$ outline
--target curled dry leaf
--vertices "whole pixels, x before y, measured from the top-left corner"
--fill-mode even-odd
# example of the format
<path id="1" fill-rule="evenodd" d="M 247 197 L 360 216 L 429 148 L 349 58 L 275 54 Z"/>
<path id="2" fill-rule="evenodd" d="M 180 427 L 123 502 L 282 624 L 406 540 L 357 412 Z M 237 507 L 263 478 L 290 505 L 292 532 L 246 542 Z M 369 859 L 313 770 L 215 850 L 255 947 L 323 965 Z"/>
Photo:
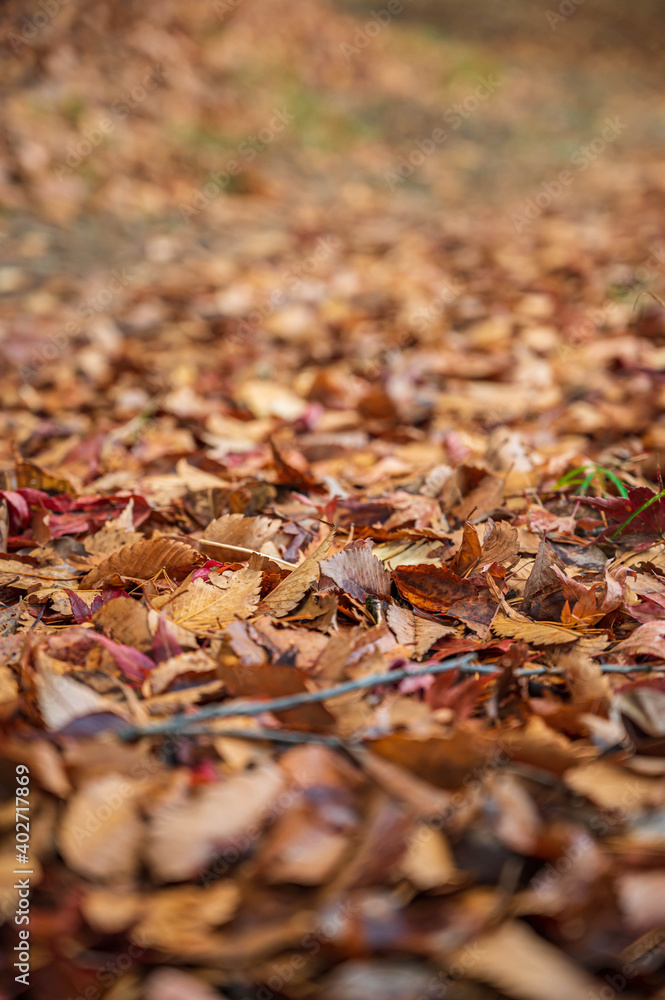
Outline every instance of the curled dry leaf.
<path id="1" fill-rule="evenodd" d="M 512 920 L 478 938 L 470 950 L 471 960 L 463 950 L 452 956 L 452 961 L 465 959 L 465 974 L 470 978 L 490 983 L 502 992 L 518 1000 L 559 1000 L 563 997 L 584 999 L 603 989 L 603 985 L 578 967 L 560 951 L 521 921 Z"/>
<path id="2" fill-rule="evenodd" d="M 156 538 L 124 546 L 105 559 L 85 576 L 81 582 L 81 588 L 89 588 L 123 580 L 149 581 L 164 573 L 172 577 L 183 576 L 193 568 L 203 563 L 203 557 L 188 544 L 172 538 Z"/>

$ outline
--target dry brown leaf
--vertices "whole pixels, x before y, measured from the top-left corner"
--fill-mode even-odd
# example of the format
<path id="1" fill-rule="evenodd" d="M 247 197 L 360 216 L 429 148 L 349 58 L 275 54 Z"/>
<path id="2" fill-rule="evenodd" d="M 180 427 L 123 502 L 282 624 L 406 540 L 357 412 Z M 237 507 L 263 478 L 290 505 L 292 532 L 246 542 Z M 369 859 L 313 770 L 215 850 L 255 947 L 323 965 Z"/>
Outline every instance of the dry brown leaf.
<path id="1" fill-rule="evenodd" d="M 450 808 L 452 797 L 448 792 L 423 780 L 390 759 L 385 759 L 365 748 L 351 748 L 349 752 L 369 776 L 393 798 L 401 802 L 418 819 L 432 819 L 445 816 Z"/>
<path id="2" fill-rule="evenodd" d="M 510 617 L 498 612 L 491 624 L 491 631 L 501 637 L 509 637 L 524 640 L 539 646 L 569 643 L 580 639 L 580 634 L 571 629 L 551 623 L 542 621 L 534 622 L 523 616 L 514 615 Z"/>
<path id="3" fill-rule="evenodd" d="M 280 818 L 267 837 L 259 861 L 268 883 L 286 883 L 305 886 L 321 885 L 330 880 L 343 861 L 349 850 L 349 832 L 345 830 L 335 830 L 333 824 L 325 823 L 322 818 L 312 814 L 307 807 L 291 808 Z"/>
<path id="4" fill-rule="evenodd" d="M 210 522 L 203 533 L 202 540 L 210 541 L 256 551 L 262 551 L 266 543 L 270 542 L 281 528 L 282 523 L 279 519 L 262 516 L 258 517 L 247 517 L 241 514 L 227 514 Z M 264 554 L 277 555 L 277 551 L 271 551 Z"/>
<path id="5" fill-rule="evenodd" d="M 9 666 L 0 663 L 0 718 L 7 718 L 12 715 L 18 703 L 19 693 L 19 687 L 14 673 Z"/>
<path id="6" fill-rule="evenodd" d="M 462 950 L 451 959 L 463 962 L 465 976 L 490 983 L 506 995 L 517 1000 L 559 1000 L 563 997 L 580 1000 L 596 995 L 604 987 L 566 957 L 564 953 L 538 935 L 523 922 L 512 920 L 495 930 L 478 937 L 468 955 Z"/>
<path id="7" fill-rule="evenodd" d="M 204 650 L 184 652 L 168 659 L 156 666 L 144 684 L 150 695 L 159 694 L 167 689 L 175 679 L 185 674 L 199 674 L 204 673 L 215 674 L 217 667 L 216 661 Z"/>
<path id="8" fill-rule="evenodd" d="M 158 538 L 150 540 L 145 540 L 125 546 L 105 559 L 85 576 L 81 582 L 82 589 L 91 588 L 118 579 L 145 581 L 150 580 L 165 572 L 171 576 L 184 574 L 203 562 L 203 557 L 188 544 L 173 538 Z"/>
<path id="9" fill-rule="evenodd" d="M 411 609 L 402 607 L 397 604 L 391 604 L 386 611 L 386 619 L 399 644 L 412 651 L 414 659 L 421 660 L 427 653 L 438 639 L 446 635 L 452 635 L 456 633 L 456 628 L 416 616 Z"/>
<path id="10" fill-rule="evenodd" d="M 227 1000 L 227 995 L 214 988 L 203 980 L 190 973 L 171 967 L 164 967 L 157 969 L 148 976 L 143 991 L 143 1000 Z"/>
<path id="11" fill-rule="evenodd" d="M 653 931 L 654 928 L 662 928 L 665 923 L 665 874 L 662 870 L 629 872 L 619 875 L 616 881 L 620 907 L 629 926 L 635 932 Z"/>
<path id="12" fill-rule="evenodd" d="M 295 569 L 283 580 L 276 587 L 261 603 L 259 607 L 259 611 L 269 611 L 278 617 L 282 617 L 290 611 L 300 602 L 311 585 L 317 578 L 319 573 L 319 564 L 325 557 L 331 546 L 335 532 L 333 528 L 315 550 Z"/>
<path id="13" fill-rule="evenodd" d="M 454 882 L 459 876 L 450 846 L 443 833 L 423 824 L 417 827 L 408 843 L 407 850 L 399 865 L 400 873 L 418 890 L 425 891 L 441 887 Z"/>
<path id="14" fill-rule="evenodd" d="M 244 562 L 252 560 L 252 565 L 256 568 L 267 568 L 271 562 L 282 568 L 293 569 L 293 564 L 281 559 L 277 556 L 260 552 L 256 550 L 226 543 L 219 543 L 211 540 L 201 539 L 198 544 L 199 551 L 218 561 L 229 561 Z"/>
<path id="15" fill-rule="evenodd" d="M 620 766 L 606 761 L 593 761 L 581 767 L 568 769 L 565 776 L 565 783 L 578 794 L 585 796 L 605 811 L 616 809 L 622 812 L 636 812 L 642 809 L 661 807 L 665 804 L 665 784 L 661 777 L 649 778 L 624 769 Z"/>
<path id="16" fill-rule="evenodd" d="M 23 590 L 40 585 L 46 588 L 55 582 L 66 585 L 75 581 L 77 577 L 67 567 L 47 566 L 41 567 L 33 564 L 33 560 L 27 559 L 23 561 L 0 554 L 0 586 L 10 586 L 14 588 Z"/>
<path id="17" fill-rule="evenodd" d="M 129 597 L 119 596 L 106 602 L 92 617 L 94 624 L 108 636 L 118 642 L 135 647 L 143 652 L 147 652 L 152 648 L 153 637 L 149 628 L 148 609 L 141 602 Z"/>
<path id="18" fill-rule="evenodd" d="M 262 575 L 260 571 L 247 567 L 236 571 L 228 570 L 218 574 L 211 574 L 208 581 L 199 578 L 188 583 L 174 598 L 163 604 L 161 609 L 172 622 L 193 632 L 221 631 L 234 620 L 250 617 L 255 611 L 258 604 Z"/>
<path id="19" fill-rule="evenodd" d="M 93 715 L 111 715 L 129 722 L 130 714 L 127 708 L 110 698 L 99 694 L 93 689 L 63 674 L 47 669 L 40 669 L 36 677 L 37 699 L 41 716 L 47 729 L 53 731 L 65 729 L 71 722 Z"/>
<path id="20" fill-rule="evenodd" d="M 141 850 L 144 838 L 144 825 L 138 814 L 136 799 L 138 789 L 135 781 L 123 775 L 111 773 L 83 786 L 69 801 L 60 825 L 58 836 L 59 849 L 65 861 L 71 869 L 87 877 L 104 881 L 122 881 L 133 878 L 139 871 Z"/>
<path id="21" fill-rule="evenodd" d="M 540 544 L 535 561 L 525 587 L 520 608 L 521 613 L 539 621 L 557 621 L 565 602 L 562 590 L 561 581 L 555 569 L 563 570 L 563 563 L 543 538 Z"/>
<path id="22" fill-rule="evenodd" d="M 508 568 L 512 567 L 517 561 L 519 557 L 519 546 L 517 529 L 512 525 L 504 521 L 495 522 L 489 517 L 480 557 L 480 561 L 486 565 L 493 563 L 504 565 Z"/>

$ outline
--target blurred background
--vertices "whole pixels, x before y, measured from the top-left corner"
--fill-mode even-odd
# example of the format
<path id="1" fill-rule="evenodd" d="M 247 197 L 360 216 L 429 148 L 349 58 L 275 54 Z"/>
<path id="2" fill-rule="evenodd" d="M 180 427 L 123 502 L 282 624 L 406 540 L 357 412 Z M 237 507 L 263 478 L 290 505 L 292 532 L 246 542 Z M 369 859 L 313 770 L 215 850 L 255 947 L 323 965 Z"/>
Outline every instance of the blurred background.
<path id="1" fill-rule="evenodd" d="M 345 357 L 360 395 L 409 363 L 409 351 L 460 331 L 471 331 L 463 346 L 470 351 L 512 350 L 512 363 L 545 356 L 556 377 L 571 380 L 565 400 L 585 395 L 589 383 L 570 372 L 570 354 L 561 353 L 561 338 L 575 349 L 594 308 L 611 334 L 627 327 L 639 291 L 662 291 L 661 264 L 651 256 L 663 236 L 665 105 L 660 41 L 665 13 L 656 0 L 514 0 L 331 2 L 320 0 L 6 0 L 2 7 L 0 157 L 0 348 L 7 367 L 6 398 L 30 434 L 44 414 L 70 408 L 117 421 L 142 411 L 157 392 L 176 390 L 220 399 L 246 377 L 272 376 L 292 385 L 296 372 L 330 370 Z M 463 417 L 483 426 L 527 417 L 531 410 L 498 393 L 463 406 Z M 561 416 L 560 430 L 603 437 L 607 420 L 585 421 Z M 516 314 L 545 332 L 514 340 Z M 482 364 L 461 377 L 482 379 Z"/>

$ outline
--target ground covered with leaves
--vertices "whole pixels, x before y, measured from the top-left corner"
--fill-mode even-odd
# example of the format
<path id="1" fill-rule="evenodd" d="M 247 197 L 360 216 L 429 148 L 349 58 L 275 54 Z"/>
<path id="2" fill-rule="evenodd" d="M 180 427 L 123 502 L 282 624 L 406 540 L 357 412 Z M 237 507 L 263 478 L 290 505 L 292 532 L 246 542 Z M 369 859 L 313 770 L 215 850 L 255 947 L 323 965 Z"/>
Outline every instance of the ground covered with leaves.
<path id="1" fill-rule="evenodd" d="M 371 32 L 366 18 L 303 1 L 291 5 L 149 3 L 150 19 L 129 4 L 66 6 L 33 38 L 10 3 L 3 44 L 13 88 L 5 111 L 0 185 L 6 263 L 0 269 L 0 469 L 0 750 L 3 780 L 0 911 L 5 956 L 29 953 L 29 978 L 18 983 L 14 957 L 3 957 L 1 997 L 137 1000 L 505 1000 L 665 997 L 665 493 L 658 469 L 665 449 L 663 263 L 663 107 L 646 68 L 635 81 L 627 53 L 593 48 L 580 66 L 546 46 L 512 40 L 510 52 L 392 21 Z M 432 153 L 426 145 L 443 119 L 449 134 Z M 104 142 L 86 141 L 105 119 Z"/>

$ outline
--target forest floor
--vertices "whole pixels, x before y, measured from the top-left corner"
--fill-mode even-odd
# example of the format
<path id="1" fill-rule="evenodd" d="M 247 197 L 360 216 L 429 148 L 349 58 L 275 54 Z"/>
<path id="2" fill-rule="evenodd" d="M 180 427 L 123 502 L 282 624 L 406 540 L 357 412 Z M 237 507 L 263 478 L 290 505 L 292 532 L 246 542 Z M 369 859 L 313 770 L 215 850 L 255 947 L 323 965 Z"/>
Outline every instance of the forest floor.
<path id="1" fill-rule="evenodd" d="M 639 62 L 632 44 L 595 45 L 582 8 L 531 37 L 458 34 L 402 17 L 399 2 L 373 13 L 338 11 L 319 2 L 218 2 L 60 5 L 45 27 L 9 2 L 3 28 L 0 313 L 0 753 L 7 804 L 1 813 L 0 932 L 4 946 L 0 997 L 136 1000 L 505 1000 L 665 997 L 665 497 L 659 471 L 665 448 L 665 104 L 648 37 Z"/>

